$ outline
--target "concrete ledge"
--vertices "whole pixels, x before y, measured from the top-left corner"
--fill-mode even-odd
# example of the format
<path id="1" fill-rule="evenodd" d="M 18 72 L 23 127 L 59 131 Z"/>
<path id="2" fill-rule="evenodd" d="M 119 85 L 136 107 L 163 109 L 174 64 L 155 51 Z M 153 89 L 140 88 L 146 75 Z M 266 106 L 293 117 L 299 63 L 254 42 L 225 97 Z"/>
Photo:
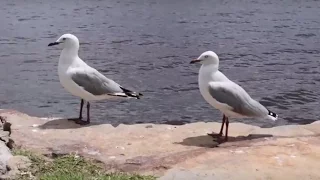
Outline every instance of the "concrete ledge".
<path id="1" fill-rule="evenodd" d="M 177 179 L 193 180 L 200 179 L 275 179 L 320 179 L 320 121 L 307 125 L 292 125 L 269 128 L 261 128 L 240 123 L 231 123 L 229 131 L 230 135 L 230 142 L 218 145 L 213 139 L 205 134 L 213 131 L 218 132 L 220 128 L 220 123 L 193 123 L 180 126 L 147 124 L 127 125 L 120 124 L 117 128 L 107 124 L 93 124 L 83 127 L 64 119 L 45 120 L 37 117 L 32 117 L 13 110 L 0 110 L 0 115 L 6 118 L 12 125 L 12 138 L 18 145 L 46 154 L 52 154 L 57 155 L 72 152 L 76 152 L 86 157 L 94 158 L 105 163 L 111 171 L 117 171 L 136 172 L 160 176 L 162 180 Z"/>

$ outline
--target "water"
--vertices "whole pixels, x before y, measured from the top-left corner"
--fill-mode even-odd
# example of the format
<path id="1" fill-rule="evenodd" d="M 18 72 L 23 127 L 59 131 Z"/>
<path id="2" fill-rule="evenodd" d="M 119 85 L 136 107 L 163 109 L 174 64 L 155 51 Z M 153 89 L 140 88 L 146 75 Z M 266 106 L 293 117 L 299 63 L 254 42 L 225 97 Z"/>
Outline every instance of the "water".
<path id="1" fill-rule="evenodd" d="M 55 41 L 63 33 L 73 33 L 81 40 L 80 57 L 89 64 L 127 88 L 144 92 L 144 97 L 140 100 L 115 100 L 92 103 L 92 120 L 104 123 L 162 123 L 173 121 L 189 122 L 202 121 L 221 121 L 221 114 L 212 108 L 204 101 L 199 92 L 197 82 L 199 66 L 189 64 L 190 60 L 199 56 L 203 51 L 213 50 L 220 56 L 220 69 L 230 78 L 241 85 L 255 98 L 282 117 L 275 123 L 268 121 L 245 119 L 238 121 L 261 126 L 273 126 L 287 124 L 306 124 L 318 119 L 320 114 L 319 108 L 320 84 L 320 19 L 320 3 L 316 1 L 240 1 L 236 0 L 220 1 L 203 0 L 199 1 L 185 0 L 171 1 L 167 0 L 159 1 L 154 0 L 142 1 L 132 0 L 128 1 L 68 0 L 45 1 L 41 0 L 1 0 L 0 5 L 0 75 L 1 89 L 0 94 L 1 104 L 0 108 L 13 108 L 32 115 L 41 116 L 77 117 L 80 100 L 67 93 L 58 82 L 57 67 L 61 47 L 47 47 L 48 43 Z"/>

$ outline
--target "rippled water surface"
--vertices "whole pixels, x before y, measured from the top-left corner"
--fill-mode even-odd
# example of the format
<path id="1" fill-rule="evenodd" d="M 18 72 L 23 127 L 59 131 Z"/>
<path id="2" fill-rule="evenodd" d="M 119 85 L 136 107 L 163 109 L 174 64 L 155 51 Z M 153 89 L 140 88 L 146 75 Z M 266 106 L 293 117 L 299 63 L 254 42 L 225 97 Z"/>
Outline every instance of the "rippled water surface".
<path id="1" fill-rule="evenodd" d="M 32 115 L 74 117 L 78 115 L 80 100 L 67 93 L 58 82 L 57 67 L 61 47 L 47 47 L 48 43 L 55 41 L 62 33 L 73 33 L 81 40 L 80 57 L 89 64 L 126 87 L 143 92 L 145 96 L 140 100 L 115 100 L 92 103 L 92 120 L 107 123 L 139 123 L 143 122 L 160 123 L 171 121 L 193 122 L 198 121 L 220 121 L 221 114 L 209 106 L 203 99 L 198 91 L 197 78 L 199 66 L 189 64 L 190 59 L 194 58 L 204 51 L 213 50 L 220 56 L 220 70 L 234 81 L 239 83 L 254 97 L 282 117 L 275 123 L 261 120 L 243 119 L 238 121 L 263 126 L 272 126 L 286 124 L 305 124 L 319 119 L 320 73 L 320 3 L 316 1 L 240 1 L 236 0 L 218 1 L 204 0 L 150 1 L 72 0 L 0 0 L 0 56 L 1 108 L 14 108 Z"/>

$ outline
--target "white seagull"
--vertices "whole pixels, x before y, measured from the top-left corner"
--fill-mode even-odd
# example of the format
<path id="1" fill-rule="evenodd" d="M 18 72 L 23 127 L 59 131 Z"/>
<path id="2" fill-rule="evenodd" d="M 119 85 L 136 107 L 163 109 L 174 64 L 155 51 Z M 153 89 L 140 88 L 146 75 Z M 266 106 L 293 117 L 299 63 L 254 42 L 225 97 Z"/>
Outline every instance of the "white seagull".
<path id="1" fill-rule="evenodd" d="M 143 94 L 134 92 L 124 88 L 111 79 L 109 79 L 95 69 L 86 64 L 83 60 L 79 58 L 78 54 L 79 46 L 79 41 L 77 37 L 71 34 L 64 34 L 55 42 L 49 44 L 48 46 L 61 45 L 64 47 L 60 55 L 58 66 L 58 73 L 60 82 L 64 88 L 68 91 L 73 95 L 81 98 L 80 111 L 79 118 L 68 119 L 71 120 L 75 120 L 76 123 L 83 125 L 90 123 L 90 103 L 88 102 L 107 99 L 111 97 L 132 97 L 138 99 Z M 82 121 L 82 111 L 84 100 L 87 102 L 87 121 Z"/>
<path id="2" fill-rule="evenodd" d="M 227 78 L 224 74 L 219 71 L 219 59 L 216 53 L 210 51 L 206 51 L 200 55 L 197 59 L 191 61 L 190 64 L 197 63 L 201 63 L 202 65 L 199 71 L 198 81 L 199 85 L 200 92 L 204 99 L 212 106 L 219 110 L 223 113 L 222 125 L 219 134 L 211 133 L 213 134 L 207 134 L 213 137 L 218 137 L 220 142 L 228 140 L 228 134 L 229 118 L 242 118 L 247 117 L 264 118 L 269 119 L 273 121 L 277 120 L 278 116 L 277 114 L 269 110 L 257 101 L 251 98 L 249 94 L 241 87 L 237 84 Z M 224 140 L 219 138 L 222 137 L 224 124 L 226 124 L 226 132 Z"/>

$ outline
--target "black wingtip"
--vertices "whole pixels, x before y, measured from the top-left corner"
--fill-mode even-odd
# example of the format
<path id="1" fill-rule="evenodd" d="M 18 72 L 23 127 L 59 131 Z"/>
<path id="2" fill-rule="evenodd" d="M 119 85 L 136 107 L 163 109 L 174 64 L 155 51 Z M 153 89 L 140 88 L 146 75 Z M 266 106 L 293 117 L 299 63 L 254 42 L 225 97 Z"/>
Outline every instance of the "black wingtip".
<path id="1" fill-rule="evenodd" d="M 140 97 L 144 95 L 141 93 L 135 93 L 136 98 L 138 99 L 142 98 Z"/>
<path id="2" fill-rule="evenodd" d="M 268 111 L 268 115 L 273 117 L 276 118 L 279 116 L 275 113 L 269 110 Z"/>
<path id="3" fill-rule="evenodd" d="M 141 93 L 134 93 L 134 97 L 138 99 L 141 99 L 141 95 L 142 96 L 144 95 Z"/>
<path id="4" fill-rule="evenodd" d="M 120 87 L 127 96 L 132 97 L 139 99 L 141 98 L 139 97 L 144 95 L 141 93 L 136 93 L 127 89 L 126 89 L 122 87 Z"/>

